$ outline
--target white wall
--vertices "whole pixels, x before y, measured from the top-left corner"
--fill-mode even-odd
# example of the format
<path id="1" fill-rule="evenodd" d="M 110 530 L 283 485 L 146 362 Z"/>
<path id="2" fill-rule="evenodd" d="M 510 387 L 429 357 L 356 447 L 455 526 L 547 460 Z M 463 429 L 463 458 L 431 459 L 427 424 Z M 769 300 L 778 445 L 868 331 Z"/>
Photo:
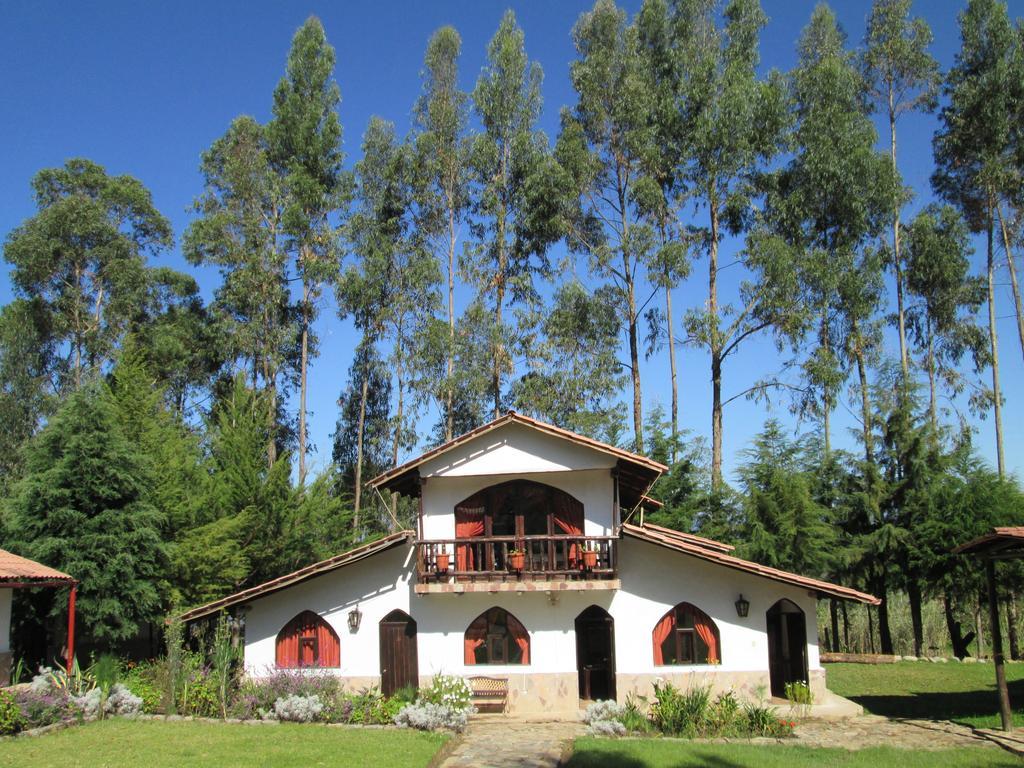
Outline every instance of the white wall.
<path id="1" fill-rule="evenodd" d="M 820 669 L 814 598 L 804 590 L 705 562 L 634 539 L 620 541 L 621 591 L 562 591 L 553 599 L 543 592 L 415 595 L 412 547 L 401 546 L 253 602 L 246 620 L 246 670 L 253 675 L 266 674 L 274 668 L 276 635 L 284 625 L 304 609 L 320 614 L 333 626 L 341 641 L 341 666 L 337 674 L 355 677 L 379 675 L 379 621 L 396 607 L 409 613 L 417 622 L 420 675 L 463 674 L 563 673 L 576 671 L 574 619 L 592 603 L 605 608 L 615 619 L 616 663 L 618 673 L 651 674 L 686 671 L 687 667 L 654 667 L 651 634 L 656 623 L 669 608 L 683 601 L 694 603 L 717 623 L 722 641 L 722 671 L 762 671 L 767 669 L 766 611 L 780 598 L 787 597 L 803 609 L 807 618 L 809 669 Z M 462 635 L 473 619 L 492 606 L 503 607 L 519 619 L 531 635 L 530 665 L 464 666 Z M 357 603 L 363 614 L 361 629 L 350 634 L 346 616 Z M 748 618 L 738 619 L 734 604 L 741 591 L 751 604 Z M 691 668 L 707 671 L 707 666 Z"/>
<path id="2" fill-rule="evenodd" d="M 425 539 L 455 539 L 454 507 L 459 503 L 483 488 L 515 479 L 533 480 L 565 491 L 583 504 L 585 521 L 584 533 L 591 536 L 610 535 L 612 529 L 614 488 L 610 468 L 570 472 L 518 473 L 511 475 L 496 475 L 441 477 L 430 478 L 423 486 L 423 535 Z"/>
<path id="3" fill-rule="evenodd" d="M 9 588 L 0 588 L 0 653 L 4 653 L 10 651 L 10 636 L 11 610 L 13 590 Z"/>

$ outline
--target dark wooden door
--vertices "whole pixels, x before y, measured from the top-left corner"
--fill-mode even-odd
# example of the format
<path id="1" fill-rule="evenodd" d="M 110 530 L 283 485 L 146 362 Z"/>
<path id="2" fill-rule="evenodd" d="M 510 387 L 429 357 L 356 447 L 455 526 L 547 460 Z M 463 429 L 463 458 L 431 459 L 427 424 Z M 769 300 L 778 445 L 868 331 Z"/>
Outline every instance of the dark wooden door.
<path id="1" fill-rule="evenodd" d="M 396 691 L 406 686 L 418 687 L 418 668 L 417 629 L 416 622 L 407 614 L 400 610 L 394 610 L 379 623 L 381 691 L 386 696 L 393 695 Z"/>
<path id="2" fill-rule="evenodd" d="M 777 697 L 785 697 L 785 687 L 787 683 L 802 681 L 808 683 L 806 632 L 806 622 L 804 614 L 795 604 L 787 600 L 781 600 L 769 609 L 766 617 L 771 693 Z"/>
<path id="3" fill-rule="evenodd" d="M 614 620 L 605 610 L 597 606 L 590 606 L 576 618 L 575 627 L 577 646 L 577 661 L 580 698 L 584 700 L 616 699 L 616 681 L 614 647 Z"/>

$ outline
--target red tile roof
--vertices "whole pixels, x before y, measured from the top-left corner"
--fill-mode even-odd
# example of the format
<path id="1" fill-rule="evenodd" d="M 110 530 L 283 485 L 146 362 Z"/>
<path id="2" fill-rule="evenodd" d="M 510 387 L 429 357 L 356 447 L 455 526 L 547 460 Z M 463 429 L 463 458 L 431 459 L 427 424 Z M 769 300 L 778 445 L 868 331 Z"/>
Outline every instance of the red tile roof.
<path id="1" fill-rule="evenodd" d="M 61 582 L 72 583 L 76 581 L 72 576 L 50 567 L 4 550 L 0 549 L 0 585 L 24 584 L 33 585 Z"/>
<path id="2" fill-rule="evenodd" d="M 624 523 L 622 527 L 622 534 L 661 546 L 727 567 L 751 573 L 769 579 L 808 589 L 823 595 L 875 605 L 880 604 L 880 599 L 872 595 L 850 588 L 802 576 L 741 559 L 698 543 L 688 541 L 680 536 L 660 532 L 647 525 L 642 527 Z"/>
<path id="3" fill-rule="evenodd" d="M 411 542 L 415 534 L 409 530 L 402 530 L 370 543 L 300 569 L 288 574 L 184 612 L 177 617 L 183 621 L 191 621 L 217 612 L 231 606 L 256 599 L 366 558 L 406 542 Z"/>
<path id="4" fill-rule="evenodd" d="M 464 443 L 510 423 L 517 423 L 572 442 L 589 447 L 659 474 L 667 471 L 668 467 L 647 457 L 631 452 L 509 410 L 509 412 L 481 426 L 430 450 L 413 459 L 374 478 L 370 482 L 371 487 L 380 487 L 421 465 L 428 460 L 443 454 Z"/>
<path id="5" fill-rule="evenodd" d="M 1017 549 L 1024 547 L 1024 526 L 1007 526 L 1005 527 L 995 527 L 987 533 L 972 540 L 955 547 L 952 552 L 958 554 L 980 554 L 992 556 L 1011 557 L 1020 557 L 1023 553 Z"/>
<path id="6" fill-rule="evenodd" d="M 667 537 L 676 538 L 684 542 L 721 552 L 730 552 L 735 550 L 735 547 L 726 543 L 688 533 L 683 532 L 646 522 L 644 522 L 642 527 Z"/>

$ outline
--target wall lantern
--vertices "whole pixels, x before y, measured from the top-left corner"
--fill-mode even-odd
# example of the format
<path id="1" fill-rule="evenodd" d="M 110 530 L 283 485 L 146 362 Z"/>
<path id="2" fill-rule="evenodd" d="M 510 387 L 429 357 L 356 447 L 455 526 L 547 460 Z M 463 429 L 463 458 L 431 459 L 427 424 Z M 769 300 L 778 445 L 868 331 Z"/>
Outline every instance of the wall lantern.
<path id="1" fill-rule="evenodd" d="M 750 603 L 741 594 L 735 604 L 738 616 L 745 619 L 748 615 Z"/>
<path id="2" fill-rule="evenodd" d="M 348 613 L 348 625 L 351 633 L 355 633 L 358 632 L 361 622 L 362 614 L 357 605 L 357 606 Z"/>

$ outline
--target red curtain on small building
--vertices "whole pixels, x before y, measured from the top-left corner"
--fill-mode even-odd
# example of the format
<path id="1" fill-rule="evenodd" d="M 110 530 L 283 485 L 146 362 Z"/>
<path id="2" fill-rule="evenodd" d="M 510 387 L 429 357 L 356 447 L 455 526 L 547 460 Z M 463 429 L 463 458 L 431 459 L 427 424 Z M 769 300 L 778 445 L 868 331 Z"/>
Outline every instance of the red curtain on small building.
<path id="1" fill-rule="evenodd" d="M 675 628 L 675 608 L 663 616 L 656 626 L 653 633 L 653 641 L 654 665 L 664 665 L 663 645 Z"/>
<path id="2" fill-rule="evenodd" d="M 707 663 L 714 664 L 719 661 L 717 632 L 711 619 L 704 613 L 693 606 L 689 606 L 693 616 L 694 628 L 697 634 L 708 647 L 708 652 Z"/>
<path id="3" fill-rule="evenodd" d="M 455 534 L 457 539 L 468 539 L 484 535 L 484 517 L 487 499 L 486 492 L 482 491 L 468 498 L 455 507 Z M 456 569 L 460 571 L 475 570 L 476 566 L 474 546 L 467 544 L 456 544 Z"/>
<path id="4" fill-rule="evenodd" d="M 489 628 L 493 626 L 495 632 L 500 633 L 500 627 L 504 628 L 506 641 L 515 644 L 522 656 L 518 661 L 505 660 L 506 664 L 530 664 L 530 643 L 529 634 L 523 624 L 516 619 L 512 614 L 501 608 L 491 608 L 476 618 L 467 629 L 464 636 L 464 662 L 467 666 L 478 664 L 477 651 L 486 642 Z"/>
<path id="5" fill-rule="evenodd" d="M 331 626 L 321 617 L 310 611 L 304 611 L 292 619 L 279 633 L 276 640 L 276 665 L 280 668 L 319 667 L 340 667 L 340 642 L 338 636 Z"/>
<path id="6" fill-rule="evenodd" d="M 584 512 L 583 505 L 576 499 L 561 491 L 554 491 L 553 496 L 553 510 L 552 519 L 555 529 L 562 533 L 575 536 L 582 536 L 584 531 Z M 568 558 L 568 564 L 570 568 L 579 567 L 580 561 L 579 544 L 575 542 L 569 545 Z"/>
<path id="7" fill-rule="evenodd" d="M 465 632 L 464 641 L 464 665 L 474 665 L 477 663 L 476 656 L 476 650 L 483 645 L 486 639 L 487 629 L 487 613 L 484 613 L 472 622 Z"/>

